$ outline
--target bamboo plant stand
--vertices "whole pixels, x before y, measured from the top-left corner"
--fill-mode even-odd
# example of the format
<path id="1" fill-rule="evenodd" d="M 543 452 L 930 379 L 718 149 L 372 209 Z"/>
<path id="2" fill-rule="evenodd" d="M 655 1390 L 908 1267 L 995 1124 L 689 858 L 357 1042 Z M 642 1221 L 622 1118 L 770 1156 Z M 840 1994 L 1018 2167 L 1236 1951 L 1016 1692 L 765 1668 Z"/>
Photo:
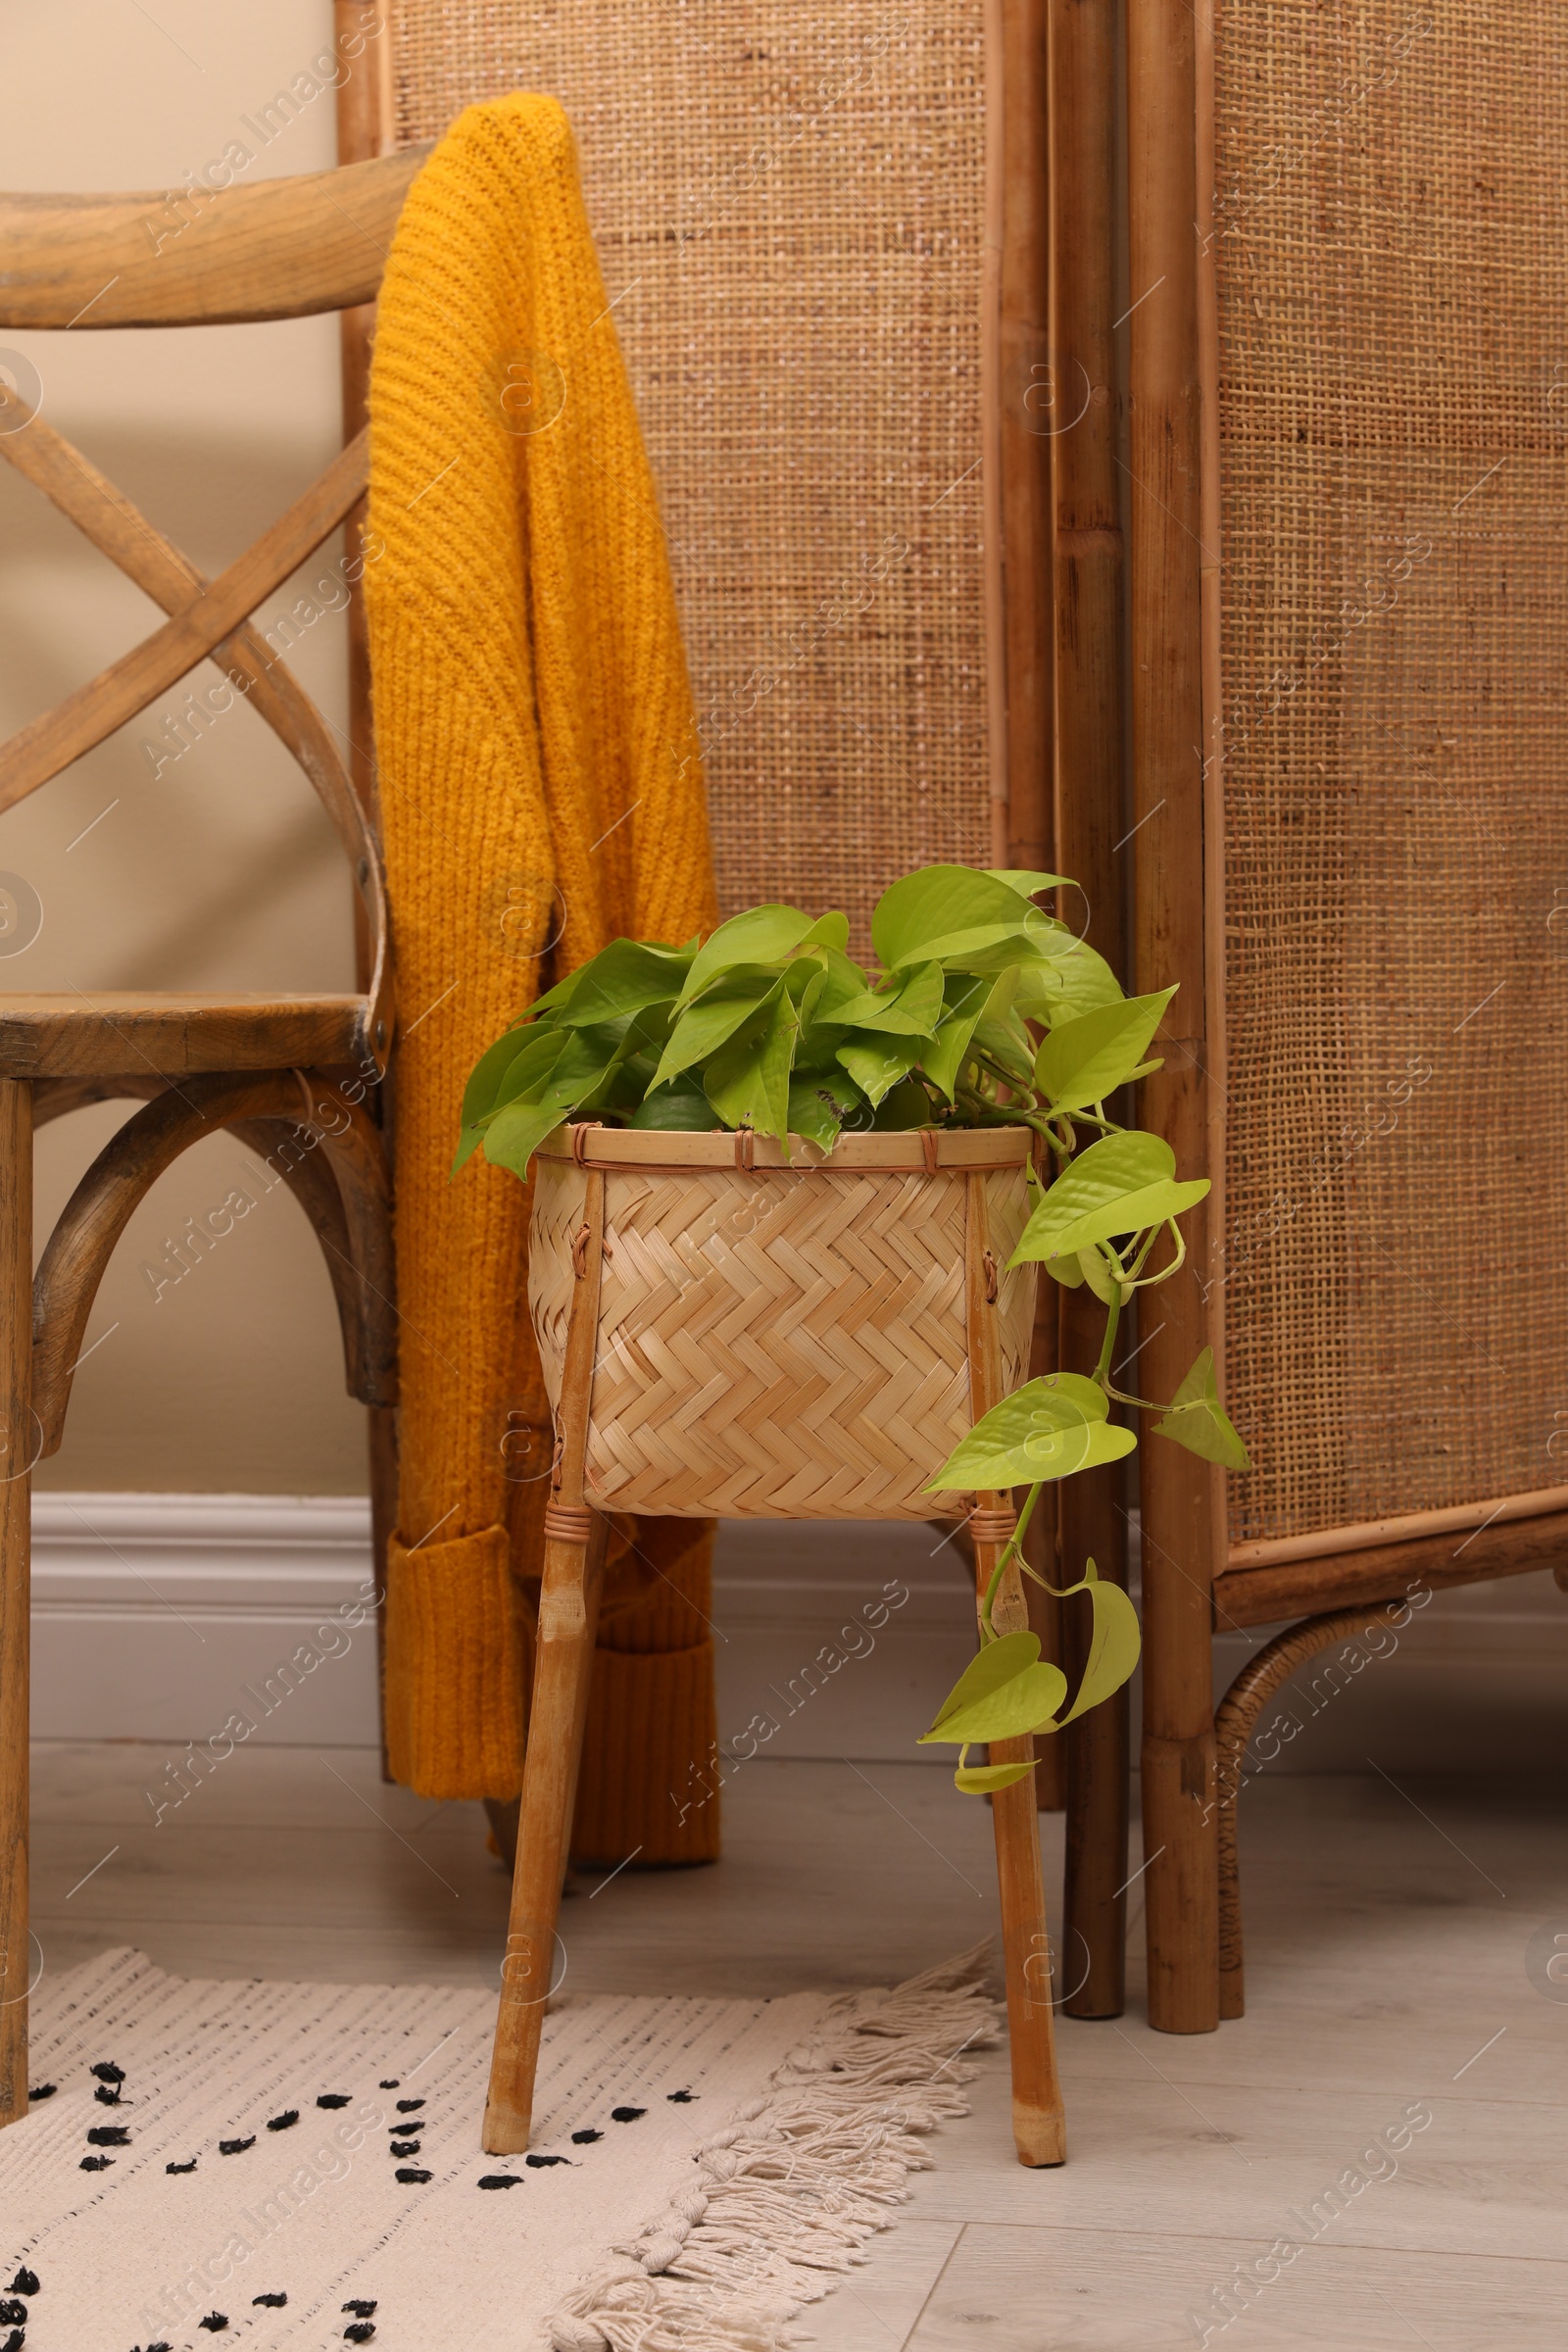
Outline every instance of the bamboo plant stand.
<path id="1" fill-rule="evenodd" d="M 558 1444 L 548 1509 L 535 1668 L 507 1949 L 482 2144 L 495 2155 L 527 2149 L 541 2032 L 549 1998 L 596 1634 L 608 1508 L 736 1509 L 733 1487 L 713 1491 L 714 1465 L 692 1431 L 705 1396 L 735 1394 L 736 1382 L 692 1369 L 689 1386 L 663 1378 L 658 1411 L 630 1410 L 622 1368 L 675 1351 L 694 1287 L 714 1308 L 712 1267 L 704 1259 L 694 1286 L 661 1275 L 660 1235 L 702 1233 L 708 1250 L 725 1184 L 767 1172 L 769 1213 L 744 1208 L 741 1237 L 721 1256 L 734 1274 L 719 1302 L 757 1298 L 756 1334 L 776 1337 L 797 1309 L 836 1312 L 813 1274 L 810 1240 L 831 1225 L 837 1254 L 865 1234 L 872 1271 L 858 1294 L 866 1332 L 888 1338 L 898 1289 L 919 1294 L 914 1327 L 894 1329 L 886 1389 L 888 1438 L 874 1379 L 860 1387 L 858 1409 L 882 1440 L 879 1459 L 859 1475 L 858 1515 L 925 1517 L 937 1515 L 922 1487 L 971 1421 L 1003 1399 L 1026 1370 L 1034 1273 L 998 1278 L 1023 1216 L 991 1247 L 999 1191 L 1022 1203 L 1026 1131 L 870 1136 L 840 1143 L 823 1173 L 747 1135 L 659 1136 L 578 1127 L 568 1148 L 539 1155 L 530 1273 L 531 1302 L 557 1408 Z M 1065 2157 L 1064 2117 L 1054 2053 L 1053 1979 L 1034 1787 L 1027 1777 L 993 1796 L 1017 2155 L 1025 2166 L 1058 2165 Z M 826 1460 L 809 1495 L 813 1434 L 805 1415 L 791 1421 L 798 1456 L 779 1465 L 777 1443 L 756 1454 L 745 1515 L 778 1518 L 847 1516 L 844 1462 Z M 978 1591 L 984 1592 L 1015 1521 L 1009 1495 L 979 1494 L 969 1516 Z M 993 1610 L 999 1631 L 1024 1630 L 1028 1621 L 1019 1572 L 1010 1567 Z M 628 1343 L 628 1299 L 662 1318 L 660 1349 Z M 935 1448 L 906 1434 L 940 1391 L 942 1419 Z M 1033 1751 L 1028 1740 L 992 1744 L 993 1761 L 1023 1760 Z M 957 1361 L 937 1361 L 956 1333 Z M 624 1188 L 610 1217 L 608 1188 Z M 1022 1367 L 1010 1334 L 1024 1333 Z M 759 1199 L 743 1180 L 741 1202 Z"/>

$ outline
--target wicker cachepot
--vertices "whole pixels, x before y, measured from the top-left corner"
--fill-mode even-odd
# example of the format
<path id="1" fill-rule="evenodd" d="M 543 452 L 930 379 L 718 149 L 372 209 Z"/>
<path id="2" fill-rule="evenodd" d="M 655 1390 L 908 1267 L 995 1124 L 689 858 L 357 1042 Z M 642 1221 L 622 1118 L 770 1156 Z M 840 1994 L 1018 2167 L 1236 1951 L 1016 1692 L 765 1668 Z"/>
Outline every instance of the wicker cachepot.
<path id="1" fill-rule="evenodd" d="M 872 1134 L 842 1139 L 826 1157 L 795 1138 L 791 1156 L 749 1133 L 656 1133 L 581 1124 L 561 1129 L 536 1150 L 529 1299 L 559 1435 L 545 1528 L 534 1681 L 511 1918 L 483 2138 L 492 2154 L 525 2150 L 582 1739 L 609 1512 L 788 1518 L 951 1516 L 961 1498 L 924 1491 L 968 1429 L 1027 1378 L 1036 1268 L 1006 1269 L 1027 1218 L 1027 1128 Z M 1015 2145 L 1024 2164 L 1059 2164 L 1066 2149 L 1053 2040 L 1051 1963 L 1033 1785 L 1023 1778 L 992 1795 L 1008 2008 Z M 967 1515 L 980 1590 L 989 1586 L 1015 1522 L 1008 1495 L 977 1494 Z M 1028 1620 L 1016 1563 L 1007 1564 L 992 1606 L 998 1632 L 1022 1631 Z M 1027 1762 L 1028 1737 L 992 1742 L 993 1762 Z"/>
<path id="2" fill-rule="evenodd" d="M 1006 1268 L 1029 1213 L 1025 1177 L 1031 1138 L 1025 1127 L 844 1137 L 827 1159 L 795 1137 L 789 1163 L 775 1141 L 749 1135 L 647 1133 L 584 1126 L 561 1129 L 537 1153 L 528 1296 L 552 1407 L 559 1408 L 590 1170 L 604 1170 L 605 1245 L 583 1494 L 594 1508 L 670 1516 L 896 1518 L 951 1517 L 956 1501 L 924 1491 L 981 1409 L 971 1392 L 971 1350 L 991 1353 L 996 1398 L 1027 1380 L 1037 1267 Z M 978 1275 L 979 1329 L 970 1330 L 970 1261 Z"/>

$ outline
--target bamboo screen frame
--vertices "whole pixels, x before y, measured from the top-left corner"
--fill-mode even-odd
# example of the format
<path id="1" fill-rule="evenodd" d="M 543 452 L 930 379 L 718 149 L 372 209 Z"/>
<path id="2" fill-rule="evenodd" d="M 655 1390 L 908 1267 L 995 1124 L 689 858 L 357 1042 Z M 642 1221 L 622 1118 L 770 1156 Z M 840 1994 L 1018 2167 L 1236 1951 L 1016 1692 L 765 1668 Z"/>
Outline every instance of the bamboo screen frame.
<path id="1" fill-rule="evenodd" d="M 1250 1481 L 1144 1469 L 1149 1532 L 1196 1576 L 1262 1571 L 1310 1594 L 1316 1561 L 1482 1529 L 1457 1570 L 1482 1575 L 1534 1563 L 1546 1531 L 1568 1532 L 1553 1412 L 1568 1279 L 1504 1239 L 1507 1223 L 1538 1235 L 1568 1146 L 1568 1049 L 1550 1023 L 1552 873 L 1568 869 L 1563 730 L 1568 613 L 1557 556 L 1567 432 L 1550 362 L 1568 335 L 1568 284 L 1543 154 L 1555 151 L 1568 56 L 1517 0 L 1481 22 L 1451 1 L 1374 0 L 1348 29 L 1330 12 L 1222 0 L 1203 18 L 1155 0 L 1131 15 L 1133 333 L 1134 677 L 1141 986 L 1176 978 L 1204 1011 L 1145 1109 L 1217 1177 L 1207 1230 L 1147 1377 L 1154 1396 L 1208 1342 L 1258 1467 Z"/>

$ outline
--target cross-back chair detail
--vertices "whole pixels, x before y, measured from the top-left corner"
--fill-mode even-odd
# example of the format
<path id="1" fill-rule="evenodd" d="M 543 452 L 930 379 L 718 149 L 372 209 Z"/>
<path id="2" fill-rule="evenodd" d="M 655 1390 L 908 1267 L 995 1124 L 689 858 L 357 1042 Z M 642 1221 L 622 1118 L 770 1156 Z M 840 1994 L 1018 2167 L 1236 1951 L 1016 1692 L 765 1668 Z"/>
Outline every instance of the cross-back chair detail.
<path id="1" fill-rule="evenodd" d="M 368 434 L 364 429 L 246 553 L 210 579 L 18 391 L 0 391 L 0 453 L 162 610 L 166 619 L 149 637 L 0 746 L 0 814 L 45 784 L 211 658 L 294 756 L 323 805 L 349 860 L 363 910 L 363 990 L 353 995 L 0 995 L 0 2124 L 25 2112 L 28 1513 L 31 1463 L 58 1448 L 92 1302 L 116 1242 L 149 1186 L 193 1143 L 225 1127 L 270 1160 L 300 1202 L 321 1246 L 341 1320 L 349 1393 L 374 1408 L 396 1400 L 396 1321 L 388 1154 L 368 1101 L 394 1045 L 395 1007 L 381 858 L 372 820 L 323 716 L 250 617 L 356 509 L 367 489 Z M 322 172 L 221 191 L 75 197 L 0 195 L 0 327 L 73 329 L 254 321 L 355 309 L 374 300 L 400 206 L 426 148 Z M 82 1176 L 32 1275 L 30 1149 L 35 1126 L 94 1099 L 146 1097 Z"/>

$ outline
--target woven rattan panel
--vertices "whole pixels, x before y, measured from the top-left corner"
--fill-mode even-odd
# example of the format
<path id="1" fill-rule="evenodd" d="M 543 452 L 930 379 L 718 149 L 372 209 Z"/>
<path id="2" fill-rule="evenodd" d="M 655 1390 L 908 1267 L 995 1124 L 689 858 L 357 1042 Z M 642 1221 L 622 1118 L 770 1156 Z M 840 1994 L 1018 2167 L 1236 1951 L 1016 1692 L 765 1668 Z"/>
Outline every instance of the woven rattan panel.
<path id="1" fill-rule="evenodd" d="M 1220 332 L 1228 1178 L 1224 1291 L 1229 1396 L 1258 1466 L 1230 1485 L 1232 1540 L 1276 1538 L 1560 1484 L 1568 1402 L 1568 1253 L 1562 1245 L 1568 1128 L 1568 608 L 1564 460 L 1568 384 L 1568 13 L 1522 0 L 1220 0 L 1217 16 L 1216 220 Z"/>
<path id="2" fill-rule="evenodd" d="M 923 1491 L 971 1423 L 964 1278 L 967 1184 L 983 1185 L 990 1245 L 1001 1273 L 993 1314 L 1004 1394 L 1027 1378 L 1036 1269 L 1004 1270 L 1029 1216 L 1025 1173 L 1020 1165 L 982 1175 L 656 1169 L 612 1172 L 606 1179 L 606 1246 L 585 1482 L 588 1498 L 602 1507 L 675 1516 L 928 1518 L 953 1514 L 956 1498 Z M 572 1161 L 539 1157 L 529 1264 L 529 1302 L 552 1405 L 558 1402 L 574 1291 L 571 1244 L 582 1222 L 586 1176 Z"/>
<path id="3" fill-rule="evenodd" d="M 574 122 L 593 226 L 662 502 L 698 706 L 724 909 L 777 898 L 849 908 L 862 942 L 868 908 L 892 877 L 926 860 L 988 860 L 989 821 L 982 621 L 979 357 L 983 120 L 981 0 L 855 0 L 823 10 L 785 0 L 578 0 L 549 7 L 522 0 L 403 0 L 394 9 L 400 138 L 437 134 L 466 102 L 524 86 L 558 94 Z"/>

